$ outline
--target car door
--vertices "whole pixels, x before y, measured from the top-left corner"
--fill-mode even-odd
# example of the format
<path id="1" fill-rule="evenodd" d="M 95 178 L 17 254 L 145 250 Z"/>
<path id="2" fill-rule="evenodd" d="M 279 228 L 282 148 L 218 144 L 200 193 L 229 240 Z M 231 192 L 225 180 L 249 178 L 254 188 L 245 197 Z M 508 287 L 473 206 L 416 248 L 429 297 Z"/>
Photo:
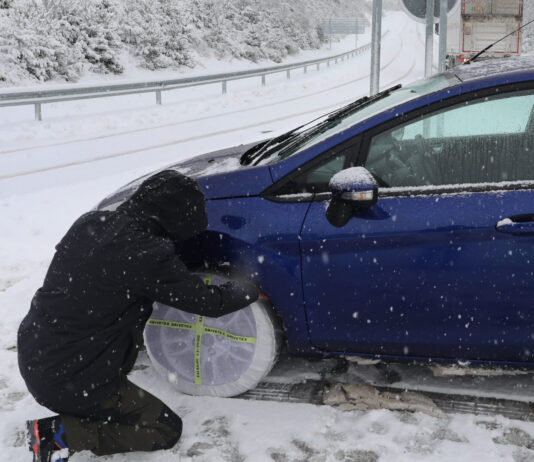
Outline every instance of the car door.
<path id="1" fill-rule="evenodd" d="M 330 199 L 328 194 L 318 195 L 307 214 L 301 235 L 303 289 L 311 343 L 320 350 L 377 355 L 534 362 L 534 227 L 534 133 L 533 126 L 534 90 L 517 86 L 488 90 L 456 98 L 395 120 L 368 133 L 362 143 L 360 160 L 379 182 L 379 200 L 375 206 L 355 211 L 350 221 L 340 229 L 331 225 L 324 214 Z"/>

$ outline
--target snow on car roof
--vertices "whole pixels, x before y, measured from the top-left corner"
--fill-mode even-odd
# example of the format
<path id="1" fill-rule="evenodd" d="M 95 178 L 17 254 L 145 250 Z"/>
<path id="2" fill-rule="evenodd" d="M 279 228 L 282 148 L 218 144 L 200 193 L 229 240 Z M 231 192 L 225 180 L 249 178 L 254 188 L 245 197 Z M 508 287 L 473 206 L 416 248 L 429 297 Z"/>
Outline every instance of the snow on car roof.
<path id="1" fill-rule="evenodd" d="M 534 55 L 526 55 L 526 56 L 506 58 L 502 59 L 493 59 L 476 62 L 466 65 L 461 65 L 456 67 L 452 71 L 460 80 L 464 81 L 497 74 L 524 70 L 529 70 L 534 72 Z"/>

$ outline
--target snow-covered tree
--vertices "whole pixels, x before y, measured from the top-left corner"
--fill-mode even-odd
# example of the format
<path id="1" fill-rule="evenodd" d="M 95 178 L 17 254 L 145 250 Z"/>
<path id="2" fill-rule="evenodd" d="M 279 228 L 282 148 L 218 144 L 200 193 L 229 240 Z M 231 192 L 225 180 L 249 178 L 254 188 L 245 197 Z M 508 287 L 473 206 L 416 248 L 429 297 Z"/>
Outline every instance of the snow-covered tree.
<path id="1" fill-rule="evenodd" d="M 124 70 L 120 60 L 121 54 L 129 53 L 137 58 L 139 65 L 152 70 L 172 67 L 195 66 L 194 56 L 214 56 L 220 59 L 270 60 L 278 63 L 287 56 L 300 50 L 319 47 L 326 39 L 319 26 L 320 20 L 330 16 L 335 17 L 369 14 L 371 0 L 42 0 L 0 0 L 0 84 L 11 85 L 25 80 L 42 81 L 55 79 L 69 81 L 75 80 L 85 71 L 104 73 L 120 73 Z"/>

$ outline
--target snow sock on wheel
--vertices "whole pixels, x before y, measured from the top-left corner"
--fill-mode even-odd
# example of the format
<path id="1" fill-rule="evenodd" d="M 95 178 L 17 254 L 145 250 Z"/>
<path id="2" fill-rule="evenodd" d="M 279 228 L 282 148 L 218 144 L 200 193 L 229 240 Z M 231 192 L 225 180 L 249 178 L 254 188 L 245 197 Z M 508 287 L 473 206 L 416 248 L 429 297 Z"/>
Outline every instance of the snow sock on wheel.
<path id="1" fill-rule="evenodd" d="M 68 460 L 69 452 L 66 442 L 64 427 L 60 417 L 56 416 L 49 418 L 27 421 L 27 425 L 29 449 L 33 452 L 33 462 L 65 462 Z"/>
<path id="2" fill-rule="evenodd" d="M 182 392 L 195 395 L 234 396 L 253 388 L 268 374 L 277 358 L 280 346 L 280 333 L 268 303 L 260 300 L 243 309 L 218 318 L 199 316 L 158 303 L 154 303 L 154 310 L 145 330 L 145 342 L 148 353 L 156 369 Z M 219 285 L 229 280 L 225 276 L 200 274 L 206 282 Z"/>

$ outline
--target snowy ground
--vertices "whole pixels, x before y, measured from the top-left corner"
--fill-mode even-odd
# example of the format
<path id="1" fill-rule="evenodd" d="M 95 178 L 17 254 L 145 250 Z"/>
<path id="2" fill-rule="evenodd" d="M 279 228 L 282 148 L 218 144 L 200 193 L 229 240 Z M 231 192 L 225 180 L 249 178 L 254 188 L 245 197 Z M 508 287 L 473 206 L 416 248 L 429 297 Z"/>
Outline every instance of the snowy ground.
<path id="1" fill-rule="evenodd" d="M 146 95 L 45 105 L 43 123 L 33 122 L 30 107 L 0 109 L 0 302 L 2 317 L 0 324 L 0 440 L 0 451 L 4 460 L 29 460 L 30 456 L 24 444 L 23 425 L 27 418 L 48 416 L 50 412 L 39 406 L 27 392 L 18 371 L 16 359 L 16 331 L 35 290 L 40 286 L 55 245 L 74 219 L 114 189 L 135 177 L 169 163 L 215 149 L 263 138 L 269 133 L 276 134 L 368 92 L 369 54 L 320 71 L 295 76 L 288 82 L 283 75 L 271 78 L 263 89 L 256 80 L 232 83 L 226 96 L 221 96 L 219 87 L 204 87 L 164 94 L 164 106 L 155 107 L 153 95 Z M 161 398 L 183 417 L 185 425 L 182 441 L 172 450 L 153 454 L 117 455 L 106 459 L 112 461 L 313 461 L 486 461 L 534 461 L 534 424 L 508 420 L 504 418 L 455 415 L 438 418 L 419 413 L 342 411 L 324 406 L 191 397 L 178 394 L 146 364 L 146 357 L 141 357 L 140 365 L 131 378 Z M 423 76 L 423 27 L 412 23 L 399 13 L 390 15 L 383 26 L 389 33 L 384 37 L 381 87 L 414 80 Z M 82 453 L 72 458 L 79 462 L 97 460 L 90 453 Z M 341 43 L 334 48 L 350 47 L 353 43 Z"/>

